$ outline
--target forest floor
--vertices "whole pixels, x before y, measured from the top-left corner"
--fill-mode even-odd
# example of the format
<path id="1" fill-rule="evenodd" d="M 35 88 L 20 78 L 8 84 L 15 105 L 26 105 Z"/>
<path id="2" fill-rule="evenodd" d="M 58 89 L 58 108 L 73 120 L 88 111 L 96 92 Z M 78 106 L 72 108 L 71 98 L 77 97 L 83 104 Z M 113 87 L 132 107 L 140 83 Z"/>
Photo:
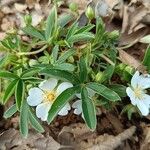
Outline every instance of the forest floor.
<path id="1" fill-rule="evenodd" d="M 4 112 L 11 104 L 4 107 L 0 106 L 0 150 L 45 150 L 59 150 L 57 149 L 66 150 L 78 149 L 97 150 L 150 150 L 150 115 L 142 118 L 133 114 L 132 120 L 128 120 L 127 114 L 120 114 L 119 107 L 110 111 L 102 110 L 101 109 L 97 117 L 98 122 L 96 131 L 92 132 L 86 126 L 82 118 L 73 114 L 73 112 L 69 113 L 69 115 L 62 117 L 58 116 L 50 126 L 43 122 L 43 125 L 46 131 L 42 134 L 32 130 L 30 130 L 29 135 L 27 139 L 22 138 L 19 133 L 18 116 L 16 115 L 11 118 L 6 120 L 2 117 Z M 136 68 L 143 69 L 140 65 L 140 61 L 143 58 L 147 45 L 139 42 L 140 39 L 146 35 L 150 34 L 150 0 L 102 0 L 102 5 L 108 5 L 108 10 L 103 15 L 103 19 L 106 25 L 106 30 L 110 31 L 119 30 L 121 34 L 118 45 L 124 49 L 124 53 L 120 52 L 119 57 L 122 62 Z M 6 31 L 13 27 L 19 27 L 23 26 L 23 15 L 28 13 L 32 14 L 34 24 L 36 25 L 44 18 L 48 16 L 51 5 L 48 5 L 48 0 L 0 0 L 0 41 L 6 36 Z M 99 0 L 87 1 L 89 0 L 72 0 L 75 2 L 79 5 L 79 16 L 82 16 L 85 10 L 87 5 L 91 5 L 94 7 Z M 64 5 L 63 3 L 59 10 L 59 14 L 68 11 L 67 5 L 71 0 L 64 0 Z M 78 20 L 84 24 L 85 18 L 83 17 Z M 101 16 L 101 11 L 97 11 L 97 15 Z"/>

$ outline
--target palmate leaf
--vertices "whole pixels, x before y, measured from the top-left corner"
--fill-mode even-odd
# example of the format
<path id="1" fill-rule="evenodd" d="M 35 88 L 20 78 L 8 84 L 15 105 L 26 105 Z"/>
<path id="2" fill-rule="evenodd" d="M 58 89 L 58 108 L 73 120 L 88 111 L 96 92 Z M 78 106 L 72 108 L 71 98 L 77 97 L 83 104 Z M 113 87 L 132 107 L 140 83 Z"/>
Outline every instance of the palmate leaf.
<path id="1" fill-rule="evenodd" d="M 49 112 L 48 117 L 48 123 L 51 123 L 55 117 L 56 117 L 58 113 L 66 104 L 68 102 L 72 99 L 75 95 L 76 94 L 79 92 L 80 88 L 79 86 L 75 86 L 71 88 L 69 88 L 63 92 L 57 97 L 52 106 Z"/>
<path id="2" fill-rule="evenodd" d="M 74 65 L 67 63 L 63 63 L 61 64 L 57 64 L 53 67 L 56 69 L 67 71 L 71 71 L 70 72 L 74 71 L 75 67 Z"/>
<path id="3" fill-rule="evenodd" d="M 41 74 L 57 78 L 62 80 L 66 80 L 76 85 L 80 83 L 80 82 L 77 76 L 72 73 L 71 73 L 67 71 L 55 69 L 47 68 L 40 71 Z"/>
<path id="4" fill-rule="evenodd" d="M 15 96 L 17 109 L 20 110 L 21 104 L 24 98 L 25 88 L 23 80 L 20 79 L 17 83 L 16 87 Z"/>
<path id="5" fill-rule="evenodd" d="M 7 88 L 6 88 L 3 99 L 3 104 L 5 104 L 13 94 L 15 91 L 16 85 L 18 81 L 18 79 L 14 79 L 16 80 L 11 81 Z"/>
<path id="6" fill-rule="evenodd" d="M 112 90 L 101 84 L 96 83 L 92 82 L 90 83 L 89 84 L 88 82 L 87 87 L 93 90 L 98 94 L 110 101 L 116 101 L 121 100 L 118 94 Z"/>
<path id="7" fill-rule="evenodd" d="M 93 101 L 89 98 L 87 89 L 84 87 L 83 87 L 81 92 L 82 106 L 83 113 L 86 123 L 90 129 L 95 130 L 97 122 L 96 116 L 96 112 L 95 107 Z"/>
<path id="8" fill-rule="evenodd" d="M 20 128 L 20 131 L 23 137 L 27 138 L 28 132 L 28 118 L 29 114 L 28 116 L 29 111 L 29 107 L 26 100 L 23 100 L 22 105 L 21 103 L 20 114 L 20 120 L 19 124 Z"/>
<path id="9" fill-rule="evenodd" d="M 32 68 L 30 69 L 29 69 L 25 71 L 21 74 L 21 78 L 23 78 L 34 77 L 32 76 L 36 74 L 41 70 L 38 68 Z"/>

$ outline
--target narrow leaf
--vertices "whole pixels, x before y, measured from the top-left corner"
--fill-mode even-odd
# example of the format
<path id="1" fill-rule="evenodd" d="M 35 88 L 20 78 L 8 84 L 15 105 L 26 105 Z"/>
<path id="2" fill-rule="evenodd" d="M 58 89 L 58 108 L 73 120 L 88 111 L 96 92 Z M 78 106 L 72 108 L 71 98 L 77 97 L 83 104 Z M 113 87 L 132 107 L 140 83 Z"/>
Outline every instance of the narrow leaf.
<path id="1" fill-rule="evenodd" d="M 32 26 L 27 26 L 22 29 L 24 33 L 30 36 L 40 39 L 44 41 L 45 39 L 45 38 L 42 33 Z"/>
<path id="2" fill-rule="evenodd" d="M 25 90 L 24 83 L 22 80 L 19 80 L 17 83 L 16 87 L 15 96 L 17 109 L 20 110 L 21 104 L 24 98 L 24 94 Z"/>
<path id="3" fill-rule="evenodd" d="M 25 71 L 21 74 L 21 78 L 24 78 L 31 77 L 39 72 L 40 69 L 38 68 L 33 68 L 29 69 Z"/>
<path id="4" fill-rule="evenodd" d="M 82 88 L 81 95 L 82 103 L 82 107 L 83 113 L 86 123 L 90 129 L 95 130 L 96 128 L 97 121 L 96 116 L 96 112 L 95 107 L 93 102 L 88 96 L 88 92 L 86 88 L 84 88 L 86 87 Z"/>
<path id="5" fill-rule="evenodd" d="M 20 121 L 19 126 L 20 124 L 20 130 L 23 137 L 27 138 L 28 132 L 28 117 L 29 107 L 26 101 L 27 100 L 23 100 L 20 111 Z"/>
<path id="6" fill-rule="evenodd" d="M 68 102 L 73 98 L 76 93 L 78 93 L 79 89 L 79 87 L 77 86 L 70 88 L 61 93 L 56 99 L 53 104 L 49 112 L 48 119 L 48 123 L 51 123 L 55 117 L 56 117 L 58 113 L 66 104 Z"/>
<path id="7" fill-rule="evenodd" d="M 87 77 L 87 68 L 86 63 L 83 57 L 82 58 L 81 56 L 79 65 L 80 71 L 79 75 L 80 77 L 80 81 L 82 82 L 86 81 Z"/>
<path id="8" fill-rule="evenodd" d="M 70 71 L 70 72 L 74 71 L 75 67 L 74 65 L 67 63 L 64 63 L 56 65 L 55 64 L 54 68 L 60 70 Z"/>
<path id="9" fill-rule="evenodd" d="M 41 133 L 45 131 L 44 130 L 41 124 L 40 124 L 38 119 L 30 109 L 29 110 L 29 120 L 31 124 L 34 129 Z"/>
<path id="10" fill-rule="evenodd" d="M 109 100 L 110 101 L 116 101 L 121 100 L 118 94 L 112 90 L 101 84 L 96 83 L 92 82 L 93 83 L 89 83 L 88 82 L 87 87 L 93 90 L 100 95 L 105 98 Z"/>
<path id="11" fill-rule="evenodd" d="M 20 78 L 18 76 L 10 72 L 6 71 L 0 71 L 0 78 L 6 78 L 11 79 L 11 78 L 15 79 Z"/>
<path id="12" fill-rule="evenodd" d="M 72 49 L 71 49 L 67 51 L 61 56 L 60 56 L 57 62 L 58 63 L 60 64 L 64 62 L 71 56 L 74 54 L 75 54 L 76 51 Z"/>
<path id="13" fill-rule="evenodd" d="M 62 80 L 66 80 L 72 82 L 70 83 L 76 84 L 80 83 L 80 82 L 77 76 L 69 72 L 61 70 L 55 69 L 48 68 L 50 69 L 46 68 L 48 69 L 44 69 L 40 72 L 41 74 L 51 76 Z"/>
<path id="14" fill-rule="evenodd" d="M 146 51 L 143 61 L 143 65 L 147 66 L 148 72 L 150 72 L 150 46 L 149 46 Z"/>
<path id="15" fill-rule="evenodd" d="M 16 85 L 18 81 L 18 79 L 14 80 L 8 85 L 8 86 L 5 91 L 5 93 L 3 99 L 3 104 L 5 104 L 13 94 L 15 91 Z"/>
<path id="16" fill-rule="evenodd" d="M 5 112 L 3 117 L 6 119 L 7 119 L 13 116 L 17 111 L 17 108 L 15 103 L 14 105 L 13 105 L 7 110 L 5 111 L 7 112 Z"/>
<path id="17" fill-rule="evenodd" d="M 45 35 L 47 41 L 52 35 L 52 32 L 54 29 L 56 21 L 57 15 L 57 11 L 55 5 L 50 12 L 50 13 L 47 19 L 46 24 L 46 26 Z"/>

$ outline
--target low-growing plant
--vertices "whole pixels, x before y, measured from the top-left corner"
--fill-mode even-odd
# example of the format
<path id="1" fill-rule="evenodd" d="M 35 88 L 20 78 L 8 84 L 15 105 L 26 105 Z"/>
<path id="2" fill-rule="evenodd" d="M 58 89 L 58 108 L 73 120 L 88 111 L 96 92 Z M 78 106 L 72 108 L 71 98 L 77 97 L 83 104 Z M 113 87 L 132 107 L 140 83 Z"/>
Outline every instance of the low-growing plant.
<path id="1" fill-rule="evenodd" d="M 0 60 L 1 96 L 2 98 L 1 103 L 5 105 L 9 100 L 15 100 L 13 105 L 5 112 L 4 117 L 8 118 L 18 112 L 20 117 L 20 128 L 21 134 L 25 137 L 27 137 L 28 133 L 29 124 L 39 132 L 45 132 L 38 118 L 49 123 L 51 123 L 57 115 L 67 115 L 69 110 L 71 109 L 71 103 L 75 114 L 81 114 L 87 125 L 90 129 L 95 130 L 97 123 L 96 115 L 97 107 L 111 108 L 115 105 L 122 104 L 121 99 L 128 95 L 131 99 L 133 105 L 126 106 L 123 111 L 129 111 L 128 115 L 131 119 L 131 114 L 137 110 L 134 105 L 140 106 L 140 104 L 136 104 L 133 100 L 134 93 L 131 91 L 126 93 L 126 83 L 130 81 L 135 70 L 128 66 L 119 62 L 118 57 L 117 43 L 119 35 L 119 31 L 108 32 L 105 30 L 105 26 L 101 18 L 95 18 L 95 22 L 94 24 L 90 21 L 84 26 L 80 26 L 76 17 L 72 13 L 59 16 L 57 14 L 57 6 L 54 6 L 51 10 L 49 15 L 46 21 L 42 21 L 37 27 L 32 26 L 32 19 L 30 15 L 25 16 L 25 20 L 26 26 L 22 30 L 29 39 L 26 41 L 19 35 L 17 30 L 9 31 L 5 39 L 0 42 L 0 50 L 3 54 Z M 148 57 L 150 53 L 150 50 L 148 49 L 144 58 L 143 62 L 144 66 L 149 65 Z M 140 99 L 140 89 L 136 88 L 137 83 L 131 81 L 131 85 L 136 89 L 136 96 Z M 148 81 L 150 83 L 149 77 L 139 76 L 144 80 Z M 119 83 L 111 77 L 119 77 Z M 146 88 L 150 88 L 149 84 Z"/>

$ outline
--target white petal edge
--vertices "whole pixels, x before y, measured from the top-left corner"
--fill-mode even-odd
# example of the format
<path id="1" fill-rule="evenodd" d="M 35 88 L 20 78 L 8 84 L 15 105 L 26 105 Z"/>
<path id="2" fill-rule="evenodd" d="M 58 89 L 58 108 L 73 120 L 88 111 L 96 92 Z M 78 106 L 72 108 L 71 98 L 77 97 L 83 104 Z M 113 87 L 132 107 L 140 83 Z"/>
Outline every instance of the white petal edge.
<path id="1" fill-rule="evenodd" d="M 139 71 L 136 71 L 131 80 L 131 86 L 134 88 L 136 88 L 138 85 L 140 79 L 140 75 Z"/>
<path id="2" fill-rule="evenodd" d="M 72 108 L 74 108 L 74 114 L 79 115 L 82 113 L 82 101 L 80 100 L 75 101 L 72 105 Z"/>
<path id="3" fill-rule="evenodd" d="M 59 95 L 64 91 L 69 88 L 73 87 L 72 83 L 68 82 L 64 82 L 60 84 L 57 88 L 56 92 L 57 96 Z"/>
<path id="4" fill-rule="evenodd" d="M 44 97 L 43 96 L 44 94 L 42 90 L 36 87 L 32 88 L 29 90 L 29 96 L 27 98 L 27 103 L 31 106 L 37 106 L 38 105 L 43 101 Z"/>
<path id="5" fill-rule="evenodd" d="M 44 81 L 40 83 L 39 88 L 45 91 L 50 91 L 54 90 L 57 85 L 58 81 L 59 80 L 52 78 L 47 79 L 49 80 L 44 80 Z"/>
<path id="6" fill-rule="evenodd" d="M 47 121 L 48 113 L 50 109 L 52 104 L 48 102 L 43 103 L 39 104 L 36 108 L 36 116 L 42 120 L 43 121 Z"/>
<path id="7" fill-rule="evenodd" d="M 150 95 L 146 94 L 143 95 L 143 100 L 142 100 L 144 104 L 148 107 L 150 107 Z"/>
<path id="8" fill-rule="evenodd" d="M 139 101 L 137 104 L 137 106 L 143 116 L 147 116 L 149 113 L 149 107 L 145 105 L 142 101 Z"/>
<path id="9" fill-rule="evenodd" d="M 134 91 L 129 87 L 127 87 L 126 90 L 127 95 L 129 96 L 132 104 L 135 105 L 137 104 L 137 101 L 135 97 Z"/>
<path id="10" fill-rule="evenodd" d="M 143 90 L 144 89 L 150 88 L 150 77 L 148 77 L 141 75 L 140 78 L 140 80 L 138 84 L 139 84 L 139 88 L 140 86 Z"/>
<path id="11" fill-rule="evenodd" d="M 68 112 L 71 108 L 69 103 L 68 103 L 59 111 L 58 115 L 62 116 L 66 116 L 68 113 Z"/>

